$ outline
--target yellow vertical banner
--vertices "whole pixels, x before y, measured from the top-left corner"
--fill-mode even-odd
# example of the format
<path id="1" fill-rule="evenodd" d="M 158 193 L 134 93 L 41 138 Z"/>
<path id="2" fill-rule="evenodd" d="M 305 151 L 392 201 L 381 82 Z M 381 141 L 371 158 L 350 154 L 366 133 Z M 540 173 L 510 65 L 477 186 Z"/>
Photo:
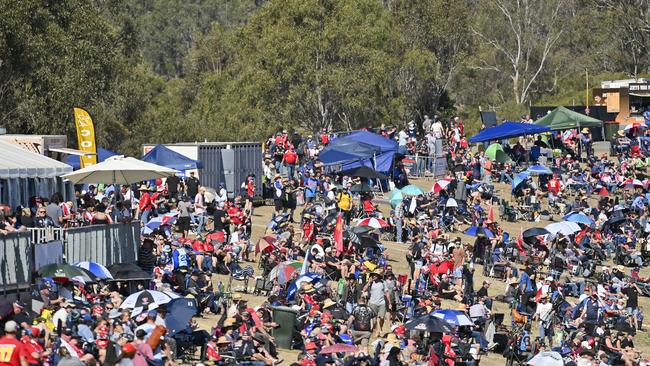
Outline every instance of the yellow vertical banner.
<path id="1" fill-rule="evenodd" d="M 78 149 L 91 155 L 80 156 L 81 167 L 83 168 L 92 165 L 97 164 L 97 154 L 96 156 L 97 149 L 95 139 L 94 127 L 92 119 L 88 112 L 80 108 L 74 108 L 74 114 L 78 140 Z"/>

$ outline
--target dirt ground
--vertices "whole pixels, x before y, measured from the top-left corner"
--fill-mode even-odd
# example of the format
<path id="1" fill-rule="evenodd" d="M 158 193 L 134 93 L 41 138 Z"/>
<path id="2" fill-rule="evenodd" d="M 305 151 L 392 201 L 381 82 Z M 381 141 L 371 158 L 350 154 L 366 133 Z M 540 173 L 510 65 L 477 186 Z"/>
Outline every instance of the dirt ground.
<path id="1" fill-rule="evenodd" d="M 383 242 L 390 257 L 393 272 L 397 274 L 408 274 L 409 270 L 406 258 L 407 245 L 394 242 Z M 264 233 L 266 223 L 271 219 L 272 207 L 258 207 L 255 211 L 255 215 L 253 219 L 253 229 L 252 242 L 256 242 Z M 510 223 L 497 219 L 505 231 L 509 232 L 513 238 L 517 237 L 521 231 L 533 227 L 544 227 L 552 221 Z M 642 331 L 635 338 L 635 344 L 645 357 L 650 357 L 650 342 L 646 331 Z M 499 354 L 491 353 L 482 357 L 481 365 L 491 366 L 505 365 L 505 359 Z M 490 279 L 492 283 L 489 293 L 492 297 L 505 293 L 506 283 L 495 279 Z M 493 312 L 506 314 L 504 323 L 510 325 L 510 320 L 508 304 L 494 301 Z M 296 361 L 299 351 L 292 350 L 281 350 L 280 353 L 285 365 Z M 209 330 L 217 320 L 216 316 L 208 315 L 198 320 L 200 327 Z M 264 297 L 253 295 L 249 293 L 242 296 L 249 301 L 250 306 L 258 306 L 264 301 Z M 475 289 L 478 289 L 484 279 L 481 266 L 477 265 L 475 269 Z M 510 199 L 509 187 L 502 184 L 497 184 L 498 195 L 502 198 Z M 452 238 L 461 237 L 464 242 L 473 243 L 475 238 L 457 232 L 450 234 Z M 427 190 L 431 189 L 433 181 L 417 180 L 411 182 Z M 641 308 L 650 309 L 650 299 L 646 297 L 639 298 Z M 458 304 L 451 301 L 443 301 L 443 308 L 456 308 Z M 215 284 L 220 280 L 227 284 L 228 277 L 214 275 L 213 280 Z M 383 212 L 390 209 L 388 204 L 379 204 Z M 650 273 L 647 268 L 644 268 L 642 275 L 647 277 Z M 384 332 L 389 331 L 390 324 L 385 324 Z M 260 272 L 255 262 L 254 266 L 256 275 Z M 254 287 L 254 280 L 249 281 L 249 287 Z M 498 217 L 498 206 L 495 206 L 495 216 Z M 561 217 L 553 217 L 554 221 L 561 221 Z M 295 215 L 299 218 L 300 209 Z M 575 298 L 569 298 L 568 301 L 575 301 Z M 537 335 L 535 327 L 532 334 Z M 233 284 L 234 289 L 240 284 Z M 465 230 L 466 226 L 460 229 Z"/>

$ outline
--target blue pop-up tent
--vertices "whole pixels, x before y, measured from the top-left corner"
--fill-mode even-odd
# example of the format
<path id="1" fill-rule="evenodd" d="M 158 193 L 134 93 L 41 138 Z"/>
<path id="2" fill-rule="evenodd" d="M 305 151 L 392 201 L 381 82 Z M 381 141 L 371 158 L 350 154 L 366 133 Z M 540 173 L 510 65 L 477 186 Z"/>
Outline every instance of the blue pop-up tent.
<path id="1" fill-rule="evenodd" d="M 510 138 L 547 132 L 551 130 L 550 127 L 518 122 L 505 122 L 501 124 L 484 130 L 480 132 L 468 140 L 472 143 L 500 140 Z"/>
<path id="2" fill-rule="evenodd" d="M 97 147 L 97 163 L 104 161 L 108 158 L 112 156 L 119 155 L 119 154 L 110 150 L 101 147 Z M 76 155 L 69 155 L 67 158 L 66 163 L 71 166 L 76 170 L 81 168 L 80 157 Z"/>
<path id="3" fill-rule="evenodd" d="M 371 167 L 379 172 L 390 172 L 394 156 L 397 151 L 398 146 L 397 142 L 367 131 L 357 131 L 346 136 L 335 139 L 325 148 L 319 154 L 319 160 L 327 166 L 340 165 L 340 170 L 347 170 L 362 166 L 366 166 Z"/>
<path id="4" fill-rule="evenodd" d="M 201 162 L 190 158 L 172 150 L 163 145 L 157 145 L 144 156 L 141 160 L 169 168 L 181 171 L 193 169 L 198 169 L 202 168 Z"/>

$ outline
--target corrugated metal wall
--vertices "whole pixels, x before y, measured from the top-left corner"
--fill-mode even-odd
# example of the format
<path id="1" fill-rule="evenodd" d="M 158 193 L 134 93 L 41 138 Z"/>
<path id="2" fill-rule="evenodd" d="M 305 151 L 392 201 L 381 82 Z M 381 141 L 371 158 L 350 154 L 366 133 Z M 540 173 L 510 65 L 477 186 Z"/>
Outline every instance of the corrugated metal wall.
<path id="1" fill-rule="evenodd" d="M 8 290 L 27 287 L 31 284 L 32 280 L 33 265 L 32 261 L 31 232 L 21 232 L 19 233 L 11 233 L 0 236 L 0 287 L 4 290 Z"/>
<path id="2" fill-rule="evenodd" d="M 203 164 L 203 169 L 201 169 L 199 174 L 202 184 L 209 187 L 217 188 L 220 182 L 224 182 L 229 193 L 234 194 L 242 193 L 240 189 L 241 184 L 249 173 L 254 174 L 257 188 L 256 195 L 261 195 L 262 159 L 262 147 L 261 143 L 225 143 L 223 144 L 207 144 L 199 146 L 198 157 Z"/>
<path id="3" fill-rule="evenodd" d="M 116 263 L 135 262 L 137 258 L 137 253 L 140 241 L 140 222 L 138 221 L 128 224 L 117 224 L 102 226 L 92 226 L 67 229 L 67 239 L 64 250 L 67 263 L 74 263 L 84 261 L 93 261 L 108 266 Z"/>

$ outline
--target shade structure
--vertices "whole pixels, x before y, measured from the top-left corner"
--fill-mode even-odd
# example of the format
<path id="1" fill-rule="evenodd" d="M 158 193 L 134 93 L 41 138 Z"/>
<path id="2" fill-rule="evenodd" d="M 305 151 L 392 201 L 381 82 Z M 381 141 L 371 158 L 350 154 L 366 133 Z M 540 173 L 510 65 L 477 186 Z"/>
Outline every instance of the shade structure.
<path id="1" fill-rule="evenodd" d="M 497 143 L 495 143 L 491 145 L 486 149 L 485 154 L 487 156 L 492 160 L 496 160 L 496 161 L 501 163 L 506 161 L 507 160 L 507 156 L 504 151 L 502 145 Z"/>
<path id="2" fill-rule="evenodd" d="M 535 366 L 564 366 L 564 360 L 561 354 L 557 352 L 544 351 L 539 353 L 527 362 L 528 365 Z"/>
<path id="3" fill-rule="evenodd" d="M 330 345 L 323 348 L 320 352 L 321 354 L 342 353 L 354 353 L 358 351 L 358 349 L 356 346 L 343 343 L 338 343 L 336 344 Z"/>
<path id="4" fill-rule="evenodd" d="M 389 201 L 392 208 L 395 209 L 399 204 L 401 202 L 404 200 L 404 197 L 400 190 L 394 194 L 391 194 Z"/>
<path id="5" fill-rule="evenodd" d="M 525 171 L 518 173 L 514 178 L 512 182 L 512 187 L 511 187 L 513 191 L 522 183 L 529 177 L 529 173 Z"/>
<path id="6" fill-rule="evenodd" d="M 372 187 L 366 183 L 360 183 L 353 185 L 350 189 L 351 192 L 364 193 L 368 193 L 373 191 Z"/>
<path id="7" fill-rule="evenodd" d="M 371 227 L 375 229 L 379 229 L 387 227 L 389 227 L 389 224 L 385 221 L 381 219 L 377 218 L 367 218 L 360 220 L 357 224 L 357 226 L 367 226 Z"/>
<path id="8" fill-rule="evenodd" d="M 412 320 L 406 323 L 405 325 L 408 330 L 422 331 L 434 333 L 450 333 L 452 329 L 451 325 L 446 321 L 428 314 L 421 317 Z"/>
<path id="9" fill-rule="evenodd" d="M 49 264 L 42 267 L 38 270 L 38 274 L 42 277 L 48 277 L 53 279 L 57 281 L 67 281 L 77 277 L 83 281 L 93 281 L 96 276 L 84 268 L 72 266 L 67 264 L 61 264 L 56 263 L 52 264 Z"/>
<path id="10" fill-rule="evenodd" d="M 593 127 L 602 127 L 602 121 L 592 117 L 573 111 L 562 106 L 560 106 L 545 116 L 537 120 L 534 124 L 538 126 L 545 126 L 553 130 L 560 130 L 576 128 Z"/>
<path id="11" fill-rule="evenodd" d="M 100 279 L 113 279 L 112 275 L 106 267 L 101 264 L 94 262 L 85 261 L 81 262 L 75 264 L 76 267 L 82 268 L 90 272 Z"/>
<path id="12" fill-rule="evenodd" d="M 424 194 L 424 193 L 423 189 L 415 185 L 411 184 L 404 187 L 401 190 L 403 196 L 416 196 Z"/>
<path id="13" fill-rule="evenodd" d="M 196 300 L 192 298 L 179 298 L 174 299 L 167 303 L 166 308 L 165 325 L 168 331 L 168 335 L 172 336 L 177 333 L 186 330 L 191 319 L 196 315 L 198 310 Z"/>
<path id="14" fill-rule="evenodd" d="M 488 228 L 476 226 L 472 226 L 465 230 L 464 234 L 475 237 L 478 236 L 485 236 L 489 238 L 493 238 L 495 236 L 494 235 Z"/>
<path id="15" fill-rule="evenodd" d="M 439 180 L 432 186 L 432 190 L 430 190 L 434 193 L 438 193 L 443 190 L 446 190 L 448 186 L 452 183 L 452 179 L 450 178 L 445 178 L 440 180 Z"/>
<path id="16" fill-rule="evenodd" d="M 178 171 L 173 169 L 146 162 L 131 157 L 117 156 L 113 156 L 102 162 L 61 176 L 66 178 L 76 184 L 86 183 L 87 184 L 97 183 L 129 185 L 133 183 L 137 183 L 142 181 L 160 178 L 165 178 L 176 174 Z"/>
<path id="17" fill-rule="evenodd" d="M 118 153 L 98 146 L 97 151 L 97 162 L 101 162 L 104 161 L 110 157 L 114 156 L 119 155 Z M 69 155 L 66 160 L 66 163 L 71 166 L 75 169 L 80 169 L 81 167 L 80 160 L 80 156 L 76 155 Z"/>
<path id="18" fill-rule="evenodd" d="M 431 315 L 440 319 L 444 320 L 450 324 L 456 326 L 473 326 L 474 324 L 468 316 L 463 312 L 458 310 L 448 309 L 438 310 L 434 311 Z"/>
<path id="19" fill-rule="evenodd" d="M 544 228 L 531 228 L 526 230 L 525 230 L 522 235 L 524 238 L 528 238 L 538 236 L 550 234 L 548 230 Z"/>
<path id="20" fill-rule="evenodd" d="M 278 264 L 277 266 L 273 268 L 269 274 L 268 280 L 273 281 L 277 279 L 279 284 L 283 285 L 291 280 L 293 276 L 296 271 L 300 271 L 303 265 L 303 261 L 287 261 Z"/>
<path id="21" fill-rule="evenodd" d="M 202 168 L 202 164 L 200 161 L 192 159 L 188 157 L 170 149 L 162 144 L 157 145 L 145 155 L 143 156 L 142 161 L 148 162 L 154 164 L 181 171 L 193 169 L 198 169 Z"/>
<path id="22" fill-rule="evenodd" d="M 0 161 L 0 179 L 21 178 L 55 178 L 73 171 L 71 166 L 50 158 L 24 149 L 16 145 L 5 142 L 0 142 L 0 155 L 2 158 Z"/>
<path id="23" fill-rule="evenodd" d="M 132 294 L 125 299 L 120 306 L 121 309 L 133 309 L 137 307 L 145 307 L 149 309 L 153 309 L 160 305 L 165 304 L 176 298 L 181 297 L 177 294 L 172 292 L 164 292 L 152 290 L 146 290 L 138 292 Z"/>
<path id="24" fill-rule="evenodd" d="M 531 175 L 549 175 L 554 173 L 549 169 L 550 168 L 543 166 L 538 165 L 534 166 L 531 166 L 525 171 Z"/>
<path id="25" fill-rule="evenodd" d="M 471 143 L 501 140 L 519 136 L 532 135 L 551 131 L 548 127 L 525 123 L 515 122 L 505 122 L 501 124 L 484 130 L 480 132 L 476 135 L 470 138 Z"/>

